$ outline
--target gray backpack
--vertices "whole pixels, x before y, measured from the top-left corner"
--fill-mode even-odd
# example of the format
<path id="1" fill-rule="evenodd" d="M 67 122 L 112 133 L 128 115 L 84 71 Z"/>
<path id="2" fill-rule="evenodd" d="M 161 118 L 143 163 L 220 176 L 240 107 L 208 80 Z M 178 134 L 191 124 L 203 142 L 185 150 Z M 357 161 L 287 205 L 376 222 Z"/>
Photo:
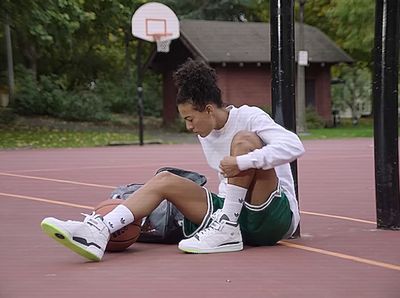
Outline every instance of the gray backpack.
<path id="1" fill-rule="evenodd" d="M 160 204 L 150 215 L 143 219 L 142 224 L 142 232 L 137 242 L 164 243 L 177 243 L 184 238 L 182 226 L 183 224 L 183 215 L 173 204 L 166 200 L 163 200 Z M 189 179 L 201 186 L 205 185 L 207 181 L 206 177 L 198 173 L 173 167 L 164 167 L 157 170 L 156 174 L 164 171 L 168 171 L 179 176 Z M 117 187 L 110 195 L 111 199 L 126 199 L 134 192 L 140 188 L 143 184 L 132 183 L 132 184 Z"/>

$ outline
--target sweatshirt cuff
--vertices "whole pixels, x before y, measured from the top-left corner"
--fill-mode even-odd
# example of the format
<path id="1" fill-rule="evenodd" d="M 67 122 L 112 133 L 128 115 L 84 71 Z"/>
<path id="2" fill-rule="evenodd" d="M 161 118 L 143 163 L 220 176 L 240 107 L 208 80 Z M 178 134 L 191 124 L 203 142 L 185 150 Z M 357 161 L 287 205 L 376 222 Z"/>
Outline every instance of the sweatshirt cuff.
<path id="1" fill-rule="evenodd" d="M 248 155 L 250 154 L 244 154 L 246 155 L 241 155 L 236 157 L 237 164 L 239 169 L 242 171 L 252 168 L 254 168 L 254 163 L 253 159 Z"/>

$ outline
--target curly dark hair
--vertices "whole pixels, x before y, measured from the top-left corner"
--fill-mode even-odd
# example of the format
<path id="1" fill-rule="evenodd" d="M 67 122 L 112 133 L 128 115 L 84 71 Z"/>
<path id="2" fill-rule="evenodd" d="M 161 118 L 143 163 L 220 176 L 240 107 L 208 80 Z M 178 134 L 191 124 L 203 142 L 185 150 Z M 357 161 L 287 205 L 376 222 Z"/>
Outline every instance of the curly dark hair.
<path id="1" fill-rule="evenodd" d="M 221 97 L 221 91 L 217 84 L 217 78 L 216 71 L 204 62 L 195 60 L 189 58 L 184 64 L 180 66 L 178 70 L 174 73 L 173 78 L 178 89 L 177 97 L 176 98 L 177 104 L 191 103 L 197 111 L 204 111 L 207 104 L 213 103 L 219 108 L 223 106 L 223 103 Z"/>

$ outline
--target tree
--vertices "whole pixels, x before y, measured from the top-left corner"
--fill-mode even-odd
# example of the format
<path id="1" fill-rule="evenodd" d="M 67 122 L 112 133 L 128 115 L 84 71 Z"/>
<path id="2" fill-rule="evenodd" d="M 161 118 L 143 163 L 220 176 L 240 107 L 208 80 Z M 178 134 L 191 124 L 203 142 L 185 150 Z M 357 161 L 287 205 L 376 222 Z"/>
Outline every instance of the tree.
<path id="1" fill-rule="evenodd" d="M 6 0 L 2 8 L 2 12 L 6 11 L 9 15 L 14 36 L 17 52 L 22 56 L 20 60 L 27 61 L 28 66 L 36 74 L 38 70 L 38 59 L 43 58 L 48 58 L 58 49 L 68 50 L 72 46 L 70 36 L 79 28 L 81 23 L 89 20 L 94 16 L 89 13 L 85 13 L 81 8 L 79 0 L 45 0 L 41 1 L 27 0 Z"/>
<path id="2" fill-rule="evenodd" d="M 262 6 L 269 1 L 246 0 L 202 0 L 198 1 L 184 0 L 167 0 L 162 2 L 172 8 L 181 19 L 197 19 L 210 20 L 233 21 L 262 21 L 263 14 L 259 14 L 261 5 Z M 263 10 L 264 13 L 269 10 Z"/>
<path id="3" fill-rule="evenodd" d="M 309 24 L 318 27 L 325 33 L 353 58 L 358 61 L 366 62 L 370 64 L 372 61 L 372 54 L 374 34 L 374 24 L 375 0 L 307 0 L 305 7 L 305 21 Z"/>
<path id="4" fill-rule="evenodd" d="M 350 109 L 353 124 L 357 124 L 359 119 L 363 113 L 371 113 L 371 73 L 366 64 L 360 62 L 353 66 L 342 65 L 336 70 L 342 83 L 332 86 L 333 103 L 333 107 L 343 112 Z"/>

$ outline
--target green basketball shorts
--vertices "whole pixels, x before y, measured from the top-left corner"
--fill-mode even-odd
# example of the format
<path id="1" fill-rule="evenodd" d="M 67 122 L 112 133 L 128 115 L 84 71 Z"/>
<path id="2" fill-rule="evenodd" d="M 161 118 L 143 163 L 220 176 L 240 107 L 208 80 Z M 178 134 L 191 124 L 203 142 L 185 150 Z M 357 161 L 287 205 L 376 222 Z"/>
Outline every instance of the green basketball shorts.
<path id="1" fill-rule="evenodd" d="M 258 206 L 252 205 L 246 202 L 243 207 L 239 219 L 240 226 L 243 240 L 246 245 L 258 246 L 265 245 L 273 245 L 280 240 L 284 238 L 290 227 L 292 218 L 292 212 L 289 205 L 288 199 L 282 189 L 278 186 L 277 190 L 273 192 L 266 202 Z M 211 214 L 223 207 L 224 199 L 213 193 L 207 191 L 208 211 L 200 225 L 195 224 L 185 218 L 183 224 L 183 232 L 186 237 L 191 237 L 197 232 L 208 226 L 211 221 Z"/>

